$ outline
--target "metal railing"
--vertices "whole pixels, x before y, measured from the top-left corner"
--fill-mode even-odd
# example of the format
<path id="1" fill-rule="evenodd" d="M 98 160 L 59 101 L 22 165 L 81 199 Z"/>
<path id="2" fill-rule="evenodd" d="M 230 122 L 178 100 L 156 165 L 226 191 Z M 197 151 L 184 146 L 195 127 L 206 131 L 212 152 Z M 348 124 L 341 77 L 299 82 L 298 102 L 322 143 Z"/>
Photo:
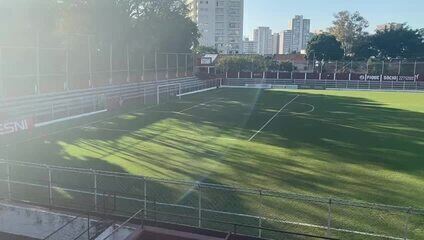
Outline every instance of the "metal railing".
<path id="1" fill-rule="evenodd" d="M 114 172 L 41 165 L 3 160 L 0 164 L 0 197 L 6 199 L 101 213 L 103 204 L 112 204 L 115 210 L 127 216 L 143 208 L 144 218 L 229 232 L 233 227 L 219 222 L 231 222 L 248 226 L 258 227 L 237 229 L 239 234 L 269 238 L 277 238 L 273 233 L 263 229 L 277 229 L 289 232 L 298 232 L 321 237 L 348 239 L 422 239 L 424 231 L 424 209 L 386 205 L 322 197 L 310 196 L 259 189 L 252 189 L 196 182 L 159 179 Z M 113 194 L 113 203 L 108 202 L 111 198 L 108 192 Z M 167 216 L 155 214 L 159 212 L 169 213 Z"/>

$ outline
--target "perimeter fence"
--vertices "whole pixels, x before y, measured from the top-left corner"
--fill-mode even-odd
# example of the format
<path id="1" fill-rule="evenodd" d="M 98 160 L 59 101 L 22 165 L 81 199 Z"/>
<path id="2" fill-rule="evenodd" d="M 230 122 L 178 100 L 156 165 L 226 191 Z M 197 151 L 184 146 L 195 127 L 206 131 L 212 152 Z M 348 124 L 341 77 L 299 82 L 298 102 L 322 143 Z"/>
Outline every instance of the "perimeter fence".
<path id="1" fill-rule="evenodd" d="M 424 239 L 424 210 L 410 207 L 393 206 L 323 197 L 318 197 L 257 189 L 252 189 L 196 182 L 158 179 L 122 173 L 52 166 L 2 160 L 0 164 L 0 198 L 15 201 L 22 201 L 45 206 L 58 207 L 100 213 L 105 209 L 113 209 L 116 214 L 128 216 L 142 209 L 145 218 L 160 221 L 224 231 L 232 231 L 234 226 L 238 226 L 237 233 L 271 239 L 281 239 L 285 237 L 281 231 L 301 233 L 340 239 Z"/>

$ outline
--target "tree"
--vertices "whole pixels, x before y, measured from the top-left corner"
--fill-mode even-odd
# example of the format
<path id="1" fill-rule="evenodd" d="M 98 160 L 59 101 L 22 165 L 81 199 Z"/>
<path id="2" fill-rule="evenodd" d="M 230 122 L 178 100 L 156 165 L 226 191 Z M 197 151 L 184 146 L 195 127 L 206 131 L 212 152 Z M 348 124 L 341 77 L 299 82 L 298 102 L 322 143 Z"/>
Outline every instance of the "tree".
<path id="1" fill-rule="evenodd" d="M 203 46 L 199 46 L 195 48 L 194 51 L 197 54 L 218 54 L 218 50 L 216 48 L 212 47 Z"/>
<path id="2" fill-rule="evenodd" d="M 365 30 L 369 25 L 368 21 L 357 12 L 351 13 L 347 11 L 341 11 L 335 15 L 335 19 L 333 22 L 333 26 L 329 28 L 329 33 L 335 36 L 337 40 L 341 43 L 344 50 L 347 55 L 352 55 L 354 45 L 356 41 L 367 34 Z"/>
<path id="3" fill-rule="evenodd" d="M 377 31 L 377 33 L 371 37 L 371 45 L 373 49 L 377 54 L 377 57 L 385 59 L 388 58 L 415 58 L 424 57 L 424 38 L 420 31 L 411 29 L 405 25 L 400 28 L 392 28 L 386 29 L 382 31 Z"/>
<path id="4" fill-rule="evenodd" d="M 369 36 L 362 36 L 353 43 L 352 50 L 352 59 L 359 60 L 366 60 L 373 56 L 375 56 L 378 54 L 377 51 L 373 47 L 371 43 L 371 37 Z"/>
<path id="5" fill-rule="evenodd" d="M 335 36 L 327 34 L 320 34 L 313 37 L 310 41 L 307 48 L 307 59 L 326 60 L 324 61 L 331 60 L 339 60 L 343 58 L 344 52 L 341 47 L 341 43 L 336 40 Z"/>

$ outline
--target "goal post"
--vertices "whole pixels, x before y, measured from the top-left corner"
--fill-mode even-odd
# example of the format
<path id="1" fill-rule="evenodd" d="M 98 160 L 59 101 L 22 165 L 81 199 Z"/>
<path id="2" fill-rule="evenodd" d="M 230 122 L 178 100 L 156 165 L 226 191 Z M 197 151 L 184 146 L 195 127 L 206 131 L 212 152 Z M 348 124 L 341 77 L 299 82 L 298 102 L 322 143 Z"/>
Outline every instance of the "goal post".
<path id="1" fill-rule="evenodd" d="M 161 100 L 160 99 L 161 93 L 163 93 L 164 92 L 160 90 L 162 89 L 166 89 L 165 93 L 169 95 L 170 93 L 174 92 L 174 93 L 176 92 L 175 96 L 181 99 L 181 83 L 175 83 L 171 84 L 167 84 L 159 85 L 157 87 L 157 93 L 156 91 L 157 99 L 157 104 L 160 104 Z"/>

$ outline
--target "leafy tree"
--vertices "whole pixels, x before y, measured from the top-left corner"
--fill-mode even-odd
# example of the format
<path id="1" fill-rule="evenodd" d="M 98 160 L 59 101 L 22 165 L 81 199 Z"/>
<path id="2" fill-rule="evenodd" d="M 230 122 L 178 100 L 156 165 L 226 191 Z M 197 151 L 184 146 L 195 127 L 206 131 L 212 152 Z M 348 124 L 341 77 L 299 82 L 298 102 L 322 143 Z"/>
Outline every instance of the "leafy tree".
<path id="1" fill-rule="evenodd" d="M 418 58 L 424 56 L 424 38 L 420 31 L 411 29 L 405 25 L 400 28 L 392 28 L 386 29 L 382 31 L 377 31 L 377 33 L 371 37 L 371 45 L 373 49 L 377 52 L 377 57 L 382 58 Z"/>
<path id="2" fill-rule="evenodd" d="M 343 58 L 344 52 L 341 47 L 341 43 L 336 40 L 335 36 L 327 34 L 320 34 L 313 37 L 310 41 L 307 48 L 307 59 L 326 60 L 339 60 Z"/>
<path id="3" fill-rule="evenodd" d="M 378 54 L 376 50 L 373 47 L 371 43 L 371 37 L 369 36 L 363 36 L 358 39 L 353 43 L 352 50 L 352 59 L 359 60 L 366 60 L 373 56 L 375 56 Z"/>
<path id="4" fill-rule="evenodd" d="M 368 21 L 357 12 L 351 13 L 347 11 L 341 11 L 335 15 L 335 19 L 333 22 L 333 26 L 329 28 L 329 33 L 335 36 L 337 40 L 341 43 L 344 50 L 347 55 L 351 55 L 353 51 L 354 43 L 367 34 L 366 33 L 365 30 L 369 25 Z"/>
<path id="5" fill-rule="evenodd" d="M 258 55 L 232 56 L 224 56 L 219 59 L 217 64 L 217 68 L 221 71 L 226 72 L 224 71 L 233 72 L 250 72 L 279 71 L 292 71 L 293 67 L 292 63 L 286 62 L 280 63 L 271 58 Z"/>
<path id="6" fill-rule="evenodd" d="M 197 54 L 218 54 L 218 50 L 216 48 L 212 47 L 203 46 L 199 46 L 195 48 L 194 51 Z"/>

